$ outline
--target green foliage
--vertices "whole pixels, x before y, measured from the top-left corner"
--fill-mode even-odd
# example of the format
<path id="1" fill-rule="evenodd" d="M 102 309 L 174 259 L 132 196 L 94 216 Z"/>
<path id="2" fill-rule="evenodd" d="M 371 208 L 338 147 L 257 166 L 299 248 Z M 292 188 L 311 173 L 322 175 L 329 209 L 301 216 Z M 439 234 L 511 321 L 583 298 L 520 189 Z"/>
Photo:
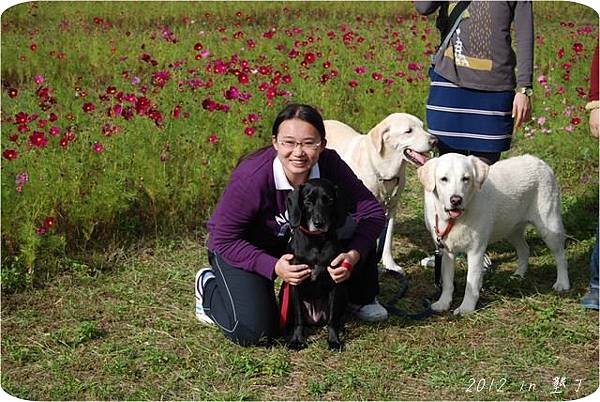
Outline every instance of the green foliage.
<path id="1" fill-rule="evenodd" d="M 50 270 L 69 268 L 68 258 L 78 259 L 96 247 L 134 241 L 140 237 L 165 237 L 202 230 L 239 156 L 270 143 L 270 124 L 283 103 L 294 101 L 316 104 L 327 118 L 342 120 L 364 133 L 391 112 L 404 111 L 424 119 L 428 56 L 439 39 L 432 20 L 415 15 L 411 2 L 291 3 L 270 2 L 247 8 L 248 3 L 104 2 L 68 3 L 35 2 L 19 4 L 4 12 L 2 32 L 2 151 L 17 150 L 17 159 L 2 158 L 2 281 L 6 290 L 30 285 Z M 576 238 L 586 238 L 594 223 L 587 215 L 597 210 L 598 143 L 587 135 L 584 92 L 588 87 L 590 54 L 597 37 L 597 14 L 585 7 L 574 4 L 555 14 L 555 3 L 535 3 L 536 22 L 535 119 L 516 135 L 513 153 L 533 152 L 547 161 L 556 171 L 564 194 L 566 221 L 583 225 Z M 252 96 L 248 100 L 227 99 L 225 92 L 233 87 Z M 48 144 L 37 147 L 30 138 L 34 131 L 43 132 Z M 18 113 L 27 113 L 27 131 L 19 132 Z M 213 110 L 205 103 L 209 100 L 229 106 L 228 111 Z M 237 80 L 241 72 L 249 77 L 248 85 Z M 315 62 L 302 63 L 308 54 L 315 56 Z M 25 173 L 28 179 L 20 184 L 15 181 Z M 245 135 L 245 128 L 257 129 L 253 135 Z M 257 115 L 258 121 L 247 121 L 249 114 Z M 87 103 L 94 104 L 94 110 L 83 110 Z M 56 135 L 50 134 L 51 126 L 61 131 Z M 140 104 L 140 99 L 148 99 L 147 108 Z M 209 56 L 198 58 L 202 51 L 209 51 Z"/>

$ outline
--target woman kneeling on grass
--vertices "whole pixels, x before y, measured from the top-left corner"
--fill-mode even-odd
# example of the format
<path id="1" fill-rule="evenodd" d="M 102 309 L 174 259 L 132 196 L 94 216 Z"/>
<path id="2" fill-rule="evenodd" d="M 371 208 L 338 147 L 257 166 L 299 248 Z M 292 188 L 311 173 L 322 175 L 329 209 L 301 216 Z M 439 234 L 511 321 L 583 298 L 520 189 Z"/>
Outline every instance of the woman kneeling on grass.
<path id="1" fill-rule="evenodd" d="M 310 276 L 310 268 L 306 265 L 290 265 L 293 255 L 285 253 L 289 235 L 289 225 L 286 218 L 286 197 L 293 188 L 313 178 L 324 177 L 335 183 L 345 195 L 352 215 L 343 229 L 350 234 L 344 242 L 347 250 L 334 260 L 328 270 L 334 282 L 348 281 L 351 307 L 357 317 L 366 321 L 379 321 L 387 319 L 387 311 L 375 300 L 379 290 L 377 264 L 375 249 L 376 241 L 385 224 L 384 209 L 336 152 L 326 148 L 325 130 L 322 118 L 315 109 L 307 105 L 289 104 L 278 115 L 272 128 L 272 146 L 265 147 L 242 159 L 234 171 L 208 223 L 208 255 L 211 268 L 202 269 L 195 275 L 196 315 L 201 322 L 219 327 L 227 338 L 242 345 L 256 345 L 279 336 L 279 315 L 274 288 L 274 281 L 277 277 L 292 285 L 298 285 Z M 352 273 L 340 265 L 343 259 L 355 267 Z"/>

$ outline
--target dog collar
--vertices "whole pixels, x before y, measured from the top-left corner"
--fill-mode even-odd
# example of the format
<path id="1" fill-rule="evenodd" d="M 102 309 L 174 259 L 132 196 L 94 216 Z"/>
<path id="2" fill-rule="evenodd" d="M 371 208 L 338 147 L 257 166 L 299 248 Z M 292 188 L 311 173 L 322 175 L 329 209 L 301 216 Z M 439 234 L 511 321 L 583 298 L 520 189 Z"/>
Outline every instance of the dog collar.
<path id="1" fill-rule="evenodd" d="M 455 223 L 455 219 L 453 218 L 449 218 L 448 223 L 446 227 L 442 233 L 439 229 L 438 216 L 436 213 L 435 218 L 435 231 L 437 236 L 440 241 L 445 239 L 453 227 Z"/>
<path id="2" fill-rule="evenodd" d="M 325 234 L 327 232 L 319 230 L 311 231 L 306 228 L 302 226 L 299 226 L 300 231 L 301 231 L 305 234 L 311 236 L 320 236 Z"/>

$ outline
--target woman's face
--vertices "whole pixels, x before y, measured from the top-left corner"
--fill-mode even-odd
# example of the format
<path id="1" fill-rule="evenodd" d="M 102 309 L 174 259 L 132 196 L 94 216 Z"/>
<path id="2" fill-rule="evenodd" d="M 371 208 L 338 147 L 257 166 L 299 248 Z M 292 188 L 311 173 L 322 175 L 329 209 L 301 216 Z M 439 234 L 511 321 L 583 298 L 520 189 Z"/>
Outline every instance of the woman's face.
<path id="1" fill-rule="evenodd" d="M 325 140 L 322 141 L 319 133 L 316 128 L 309 123 L 296 118 L 283 121 L 280 125 L 277 137 L 273 137 L 272 142 L 274 147 L 277 151 L 277 155 L 283 166 L 284 171 L 291 185 L 296 185 L 304 183 L 308 178 L 310 170 L 317 162 L 321 152 L 325 147 Z"/>

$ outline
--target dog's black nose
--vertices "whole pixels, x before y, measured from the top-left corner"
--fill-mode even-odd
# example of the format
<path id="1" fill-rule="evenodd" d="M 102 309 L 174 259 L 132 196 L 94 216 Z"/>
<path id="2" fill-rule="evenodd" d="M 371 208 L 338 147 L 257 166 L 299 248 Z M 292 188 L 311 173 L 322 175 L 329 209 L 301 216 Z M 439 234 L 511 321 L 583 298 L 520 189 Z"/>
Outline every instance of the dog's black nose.
<path id="1" fill-rule="evenodd" d="M 319 229 L 319 230 L 324 228 L 325 226 L 325 220 L 323 219 L 315 218 L 314 220 L 313 218 L 313 223 L 315 227 L 315 228 Z"/>
<path id="2" fill-rule="evenodd" d="M 438 143 L 438 139 L 436 137 L 432 136 L 431 137 L 429 140 L 429 145 L 432 147 L 436 147 Z"/>
<path id="3" fill-rule="evenodd" d="M 460 206 L 462 202 L 462 197 L 460 196 L 454 195 L 450 197 L 450 202 L 453 207 L 455 207 Z"/>

